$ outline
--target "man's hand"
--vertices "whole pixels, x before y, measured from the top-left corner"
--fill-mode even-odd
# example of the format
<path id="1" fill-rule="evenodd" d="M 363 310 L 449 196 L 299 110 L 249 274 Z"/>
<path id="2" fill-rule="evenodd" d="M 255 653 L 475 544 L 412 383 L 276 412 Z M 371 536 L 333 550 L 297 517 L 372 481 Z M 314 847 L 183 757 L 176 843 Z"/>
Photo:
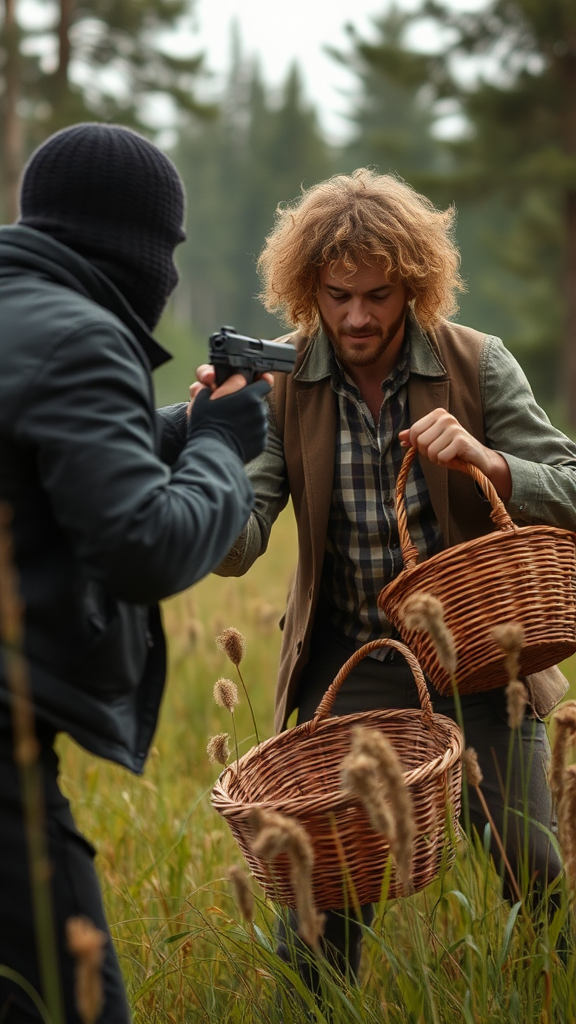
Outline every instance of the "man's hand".
<path id="1" fill-rule="evenodd" d="M 197 370 L 198 381 L 190 387 L 191 400 L 188 406 L 188 436 L 204 433 L 217 436 L 236 452 L 245 463 L 249 462 L 264 450 L 267 434 L 267 408 L 264 399 L 271 387 L 273 379 L 271 373 L 263 374 L 249 385 L 241 374 L 233 374 L 218 388 L 215 383 L 215 372 L 212 366 L 204 365 Z"/>
<path id="2" fill-rule="evenodd" d="M 234 374 L 227 378 L 219 388 L 216 387 L 216 375 L 214 367 L 208 364 L 203 364 L 197 368 L 196 373 L 198 380 L 190 386 L 190 401 L 188 409 L 188 414 L 190 415 L 192 404 L 197 394 L 203 387 L 207 387 L 212 393 L 210 397 L 212 399 L 220 398 L 239 390 L 247 384 L 246 380 L 242 374 Z M 273 375 L 269 373 L 257 375 L 256 380 L 266 380 L 272 387 L 273 383 Z"/>
<path id="3" fill-rule="evenodd" d="M 501 499 L 508 502 L 512 492 L 512 480 L 507 462 L 500 454 L 484 446 L 461 426 L 454 416 L 444 409 L 438 408 L 416 422 L 408 429 L 400 432 L 399 436 L 402 447 L 416 447 L 421 455 L 426 457 L 433 463 L 447 468 L 466 472 L 466 463 L 470 463 L 478 468 L 492 483 Z"/>

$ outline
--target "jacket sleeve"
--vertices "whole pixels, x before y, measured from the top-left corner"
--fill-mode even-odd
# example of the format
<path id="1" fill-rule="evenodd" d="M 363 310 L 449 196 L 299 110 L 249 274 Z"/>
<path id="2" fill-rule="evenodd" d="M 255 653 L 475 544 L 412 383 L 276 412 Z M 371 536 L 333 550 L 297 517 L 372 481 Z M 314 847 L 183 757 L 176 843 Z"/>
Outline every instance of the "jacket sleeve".
<path id="1" fill-rule="evenodd" d="M 253 492 L 240 459 L 222 440 L 190 436 L 170 469 L 155 452 L 157 430 L 150 377 L 124 336 L 111 325 L 98 322 L 60 340 L 45 361 L 41 372 L 26 390 L 25 406 L 17 413 L 16 438 L 35 459 L 41 481 L 59 525 L 90 578 L 99 581 L 115 598 L 146 605 L 192 585 L 216 567 L 240 532 L 253 506 Z"/>
<path id="2" fill-rule="evenodd" d="M 272 403 L 269 403 L 268 431 L 266 448 L 264 452 L 247 465 L 246 470 L 255 492 L 255 505 L 246 525 L 223 561 L 214 571 L 219 576 L 240 576 L 246 573 L 259 556 L 265 552 L 267 548 L 273 524 L 288 502 L 289 492 L 283 442 L 276 424 Z"/>
<path id="3" fill-rule="evenodd" d="M 163 407 L 156 410 L 156 422 L 159 441 L 159 454 L 162 461 L 170 466 L 174 464 L 186 443 L 187 437 L 187 424 L 188 420 L 187 413 L 188 403 L 178 403 L 173 405 Z"/>
<path id="4" fill-rule="evenodd" d="M 520 366 L 498 338 L 487 337 L 481 367 L 481 386 L 483 398 L 486 436 L 489 446 L 500 453 L 508 463 L 512 479 L 512 492 L 507 508 L 514 520 L 529 525 L 542 524 L 576 530 L 576 444 L 552 425 L 545 412 L 538 406 L 528 382 Z"/>

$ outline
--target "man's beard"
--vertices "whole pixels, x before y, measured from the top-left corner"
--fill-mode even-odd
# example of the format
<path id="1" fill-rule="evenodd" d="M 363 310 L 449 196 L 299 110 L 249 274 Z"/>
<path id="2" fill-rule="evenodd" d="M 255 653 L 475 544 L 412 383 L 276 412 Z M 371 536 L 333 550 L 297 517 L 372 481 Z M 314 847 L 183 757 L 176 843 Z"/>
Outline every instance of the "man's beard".
<path id="1" fill-rule="evenodd" d="M 333 347 L 335 353 L 339 362 L 342 366 L 365 366 L 377 363 L 394 339 L 404 323 L 408 307 L 408 302 L 406 302 L 395 321 L 385 330 L 378 324 L 370 324 L 368 329 L 358 331 L 353 329 L 346 329 L 344 324 L 335 335 L 321 317 L 322 326 Z M 363 351 L 360 349 L 356 350 L 340 342 L 340 335 L 346 335 L 353 338 L 372 337 L 378 337 L 380 341 L 376 348 L 371 348 Z"/>

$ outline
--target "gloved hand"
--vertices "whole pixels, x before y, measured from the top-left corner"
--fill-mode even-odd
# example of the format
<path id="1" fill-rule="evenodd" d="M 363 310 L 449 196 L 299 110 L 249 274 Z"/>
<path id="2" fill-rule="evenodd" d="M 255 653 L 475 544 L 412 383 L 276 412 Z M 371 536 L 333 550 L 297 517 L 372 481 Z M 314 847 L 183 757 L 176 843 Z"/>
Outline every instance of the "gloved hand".
<path id="1" fill-rule="evenodd" d="M 267 408 L 263 398 L 271 389 L 267 381 L 259 380 L 228 395 L 212 400 L 208 389 L 204 388 L 195 396 L 188 424 L 188 437 L 200 434 L 211 434 L 219 437 L 230 447 L 235 450 L 244 463 L 249 462 L 264 450 L 267 433 Z"/>

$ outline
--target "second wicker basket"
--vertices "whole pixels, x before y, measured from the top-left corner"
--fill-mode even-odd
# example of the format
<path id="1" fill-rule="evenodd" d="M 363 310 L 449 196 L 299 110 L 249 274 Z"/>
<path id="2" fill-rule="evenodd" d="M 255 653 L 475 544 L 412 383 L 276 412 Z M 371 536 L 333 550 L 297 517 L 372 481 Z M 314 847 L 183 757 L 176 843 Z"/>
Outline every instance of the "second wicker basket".
<path id="1" fill-rule="evenodd" d="M 319 910 L 378 901 L 390 849 L 384 837 L 373 830 L 363 806 L 340 786 L 341 763 L 350 750 L 354 725 L 381 731 L 396 749 L 412 800 L 416 828 L 413 887 L 420 890 L 434 879 L 444 858 L 448 863 L 453 855 L 460 808 L 462 739 L 459 729 L 450 718 L 434 714 L 423 674 L 414 655 L 400 642 L 383 640 L 366 644 L 347 661 L 327 691 L 312 720 L 284 732 L 253 748 L 239 760 L 240 772 L 235 764 L 224 769 L 212 792 L 212 804 L 227 821 L 250 868 L 270 898 L 281 905 L 296 906 L 286 856 L 279 856 L 272 867 L 252 853 L 253 830 L 250 818 L 254 808 L 272 810 L 293 818 L 306 829 L 314 850 L 313 895 Z M 384 646 L 391 646 L 405 655 L 415 678 L 422 708 L 418 709 L 379 710 L 329 718 L 338 690 L 354 666 L 371 651 Z M 389 898 L 402 894 L 393 869 L 388 890 Z"/>

